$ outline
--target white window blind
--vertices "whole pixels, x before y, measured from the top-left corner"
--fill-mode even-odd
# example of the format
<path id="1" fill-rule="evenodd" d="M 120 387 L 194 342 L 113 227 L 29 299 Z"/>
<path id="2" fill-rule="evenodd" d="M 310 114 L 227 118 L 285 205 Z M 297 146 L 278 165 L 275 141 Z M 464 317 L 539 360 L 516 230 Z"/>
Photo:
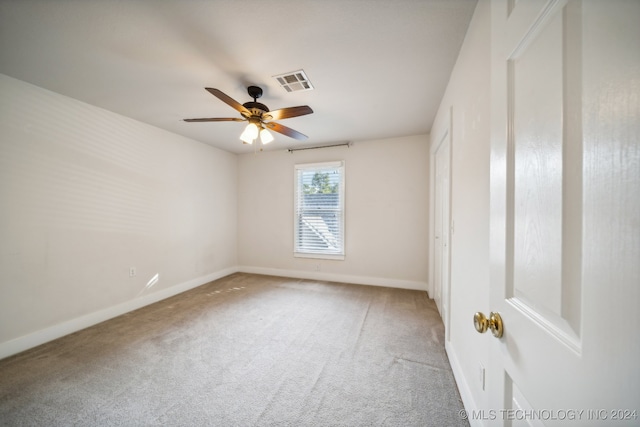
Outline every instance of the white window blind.
<path id="1" fill-rule="evenodd" d="M 344 161 L 326 163 L 302 164 L 295 166 L 294 235 L 294 255 L 302 257 L 344 259 Z"/>

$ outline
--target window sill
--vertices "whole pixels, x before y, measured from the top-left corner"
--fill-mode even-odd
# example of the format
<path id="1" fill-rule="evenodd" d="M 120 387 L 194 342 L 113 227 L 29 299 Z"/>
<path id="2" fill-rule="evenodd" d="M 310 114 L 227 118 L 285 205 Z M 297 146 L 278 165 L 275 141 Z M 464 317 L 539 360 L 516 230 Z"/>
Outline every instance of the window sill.
<path id="1" fill-rule="evenodd" d="M 308 253 L 294 252 L 294 257 L 299 258 L 325 259 L 330 260 L 344 260 L 346 255 L 342 254 L 332 254 L 312 253 Z"/>

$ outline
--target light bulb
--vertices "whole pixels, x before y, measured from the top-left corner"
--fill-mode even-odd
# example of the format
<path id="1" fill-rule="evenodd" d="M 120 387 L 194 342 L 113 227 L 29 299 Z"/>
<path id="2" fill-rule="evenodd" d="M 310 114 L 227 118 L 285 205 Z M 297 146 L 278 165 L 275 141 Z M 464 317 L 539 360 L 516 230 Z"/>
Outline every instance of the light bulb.
<path id="1" fill-rule="evenodd" d="M 247 144 L 251 144 L 253 143 L 253 139 L 252 139 L 248 136 L 246 132 L 244 132 L 240 135 L 240 139 L 244 142 L 243 143 Z"/>
<path id="2" fill-rule="evenodd" d="M 257 125 L 254 123 L 249 123 L 246 128 L 245 131 L 249 137 L 253 140 L 255 140 L 258 136 L 259 131 Z"/>
<path id="3" fill-rule="evenodd" d="M 273 141 L 274 139 L 273 135 L 266 129 L 262 129 L 260 132 L 260 137 L 262 144 L 267 144 Z"/>
<path id="4" fill-rule="evenodd" d="M 258 128 L 254 123 L 250 123 L 250 125 L 249 123 L 242 134 L 241 133 L 240 139 L 244 142 L 248 144 L 252 144 L 254 139 L 255 140 L 258 136 Z"/>

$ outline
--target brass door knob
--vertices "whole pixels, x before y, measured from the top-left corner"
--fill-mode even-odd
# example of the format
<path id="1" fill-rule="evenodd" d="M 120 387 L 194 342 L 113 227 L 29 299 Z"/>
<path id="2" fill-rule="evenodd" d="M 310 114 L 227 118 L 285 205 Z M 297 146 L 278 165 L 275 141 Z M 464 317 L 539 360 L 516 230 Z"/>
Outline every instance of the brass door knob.
<path id="1" fill-rule="evenodd" d="M 484 314 L 480 312 L 476 312 L 474 315 L 474 326 L 477 332 L 482 333 L 486 332 L 490 328 L 494 337 L 498 338 L 502 337 L 503 333 L 503 323 L 500 314 L 498 313 L 491 312 L 488 319 Z"/>

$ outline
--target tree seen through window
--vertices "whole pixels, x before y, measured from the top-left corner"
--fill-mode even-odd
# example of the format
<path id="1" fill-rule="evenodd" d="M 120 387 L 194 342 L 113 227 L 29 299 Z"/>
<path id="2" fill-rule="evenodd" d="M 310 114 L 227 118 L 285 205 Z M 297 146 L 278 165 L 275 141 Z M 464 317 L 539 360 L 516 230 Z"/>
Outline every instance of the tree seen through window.
<path id="1" fill-rule="evenodd" d="M 313 176 L 310 184 L 303 184 L 303 190 L 304 194 L 333 194 L 338 193 L 338 183 L 331 184 L 330 179 L 329 173 L 323 172 L 315 172 Z"/>

